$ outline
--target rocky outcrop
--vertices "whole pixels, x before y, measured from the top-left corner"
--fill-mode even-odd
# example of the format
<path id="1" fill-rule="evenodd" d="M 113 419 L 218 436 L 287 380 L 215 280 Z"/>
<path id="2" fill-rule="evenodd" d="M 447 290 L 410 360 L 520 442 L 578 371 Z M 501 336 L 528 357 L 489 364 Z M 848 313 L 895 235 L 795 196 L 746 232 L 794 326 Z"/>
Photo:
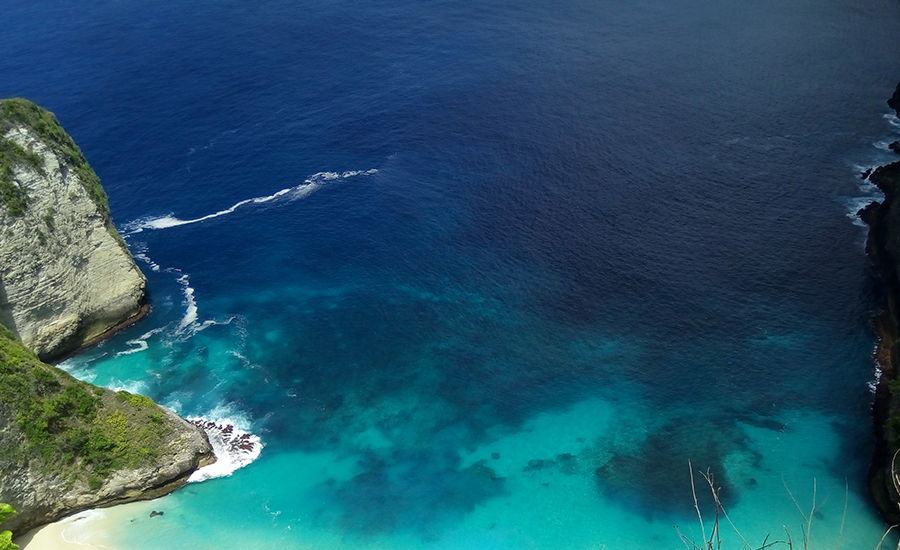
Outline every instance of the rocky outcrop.
<path id="1" fill-rule="evenodd" d="M 60 369 L 42 363 L 6 330 L 0 327 L 0 502 L 8 503 L 19 512 L 0 525 L 0 529 L 19 533 L 82 510 L 161 496 L 181 486 L 195 469 L 216 461 L 204 431 L 146 397 L 103 389 L 75 379 Z"/>
<path id="2" fill-rule="evenodd" d="M 892 97 L 888 101 L 889 107 L 900 113 L 900 85 L 899 83 Z"/>
<path id="3" fill-rule="evenodd" d="M 885 301 L 883 313 L 874 319 L 874 325 L 879 339 L 876 357 L 881 373 L 876 389 L 873 407 L 873 421 L 876 434 L 876 445 L 869 473 L 869 490 L 874 502 L 886 521 L 896 525 L 900 522 L 900 433 L 900 326 L 900 161 L 875 169 L 867 178 L 880 188 L 886 197 L 883 201 L 870 204 L 859 213 L 870 227 L 866 249 L 883 283 Z M 900 84 L 889 104 L 900 114 Z"/>
<path id="4" fill-rule="evenodd" d="M 145 279 L 113 226 L 103 189 L 81 152 L 50 113 L 23 99 L 0 100 L 0 502 L 8 503 L 19 512 L 0 524 L 0 529 L 19 533 L 82 510 L 161 496 L 182 485 L 197 468 L 215 461 L 206 432 L 146 397 L 95 387 L 41 361 L 83 347 L 143 312 Z"/>
<path id="5" fill-rule="evenodd" d="M 143 306 L 145 279 L 112 224 L 102 189 L 77 147 L 59 126 L 52 114 L 24 100 L 4 100 L 0 105 L 0 152 L 6 151 L 0 184 L 5 204 L 0 204 L 0 321 L 17 335 L 23 343 L 45 360 L 60 356 L 95 340 L 111 328 L 139 314 Z"/>

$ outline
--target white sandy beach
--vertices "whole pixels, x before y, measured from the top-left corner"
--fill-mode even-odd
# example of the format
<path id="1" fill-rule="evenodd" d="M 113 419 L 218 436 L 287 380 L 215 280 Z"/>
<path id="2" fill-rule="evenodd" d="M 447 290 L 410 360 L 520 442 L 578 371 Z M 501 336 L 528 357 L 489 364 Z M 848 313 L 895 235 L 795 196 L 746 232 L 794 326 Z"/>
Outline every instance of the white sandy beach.
<path id="1" fill-rule="evenodd" d="M 15 538 L 14 542 L 20 545 L 22 550 L 88 550 L 93 549 L 116 550 L 105 541 L 106 528 L 120 520 L 108 510 L 93 510 L 82 512 L 56 522 L 34 529 L 23 535 Z"/>

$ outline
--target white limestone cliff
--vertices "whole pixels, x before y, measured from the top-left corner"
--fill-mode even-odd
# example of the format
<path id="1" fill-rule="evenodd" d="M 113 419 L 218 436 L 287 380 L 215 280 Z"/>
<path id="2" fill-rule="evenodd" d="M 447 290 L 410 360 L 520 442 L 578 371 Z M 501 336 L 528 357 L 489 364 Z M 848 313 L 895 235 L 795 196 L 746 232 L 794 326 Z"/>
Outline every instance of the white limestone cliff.
<path id="1" fill-rule="evenodd" d="M 27 151 L 37 153 L 44 160 L 40 171 L 24 162 L 12 166 L 12 182 L 27 196 L 27 206 L 21 215 L 15 216 L 0 204 L 0 322 L 9 328 L 43 360 L 57 357 L 92 341 L 114 326 L 138 314 L 141 309 L 146 281 L 112 226 L 108 216 L 88 193 L 70 158 L 59 152 L 31 129 L 19 124 L 8 129 L 0 138 L 11 140 Z"/>

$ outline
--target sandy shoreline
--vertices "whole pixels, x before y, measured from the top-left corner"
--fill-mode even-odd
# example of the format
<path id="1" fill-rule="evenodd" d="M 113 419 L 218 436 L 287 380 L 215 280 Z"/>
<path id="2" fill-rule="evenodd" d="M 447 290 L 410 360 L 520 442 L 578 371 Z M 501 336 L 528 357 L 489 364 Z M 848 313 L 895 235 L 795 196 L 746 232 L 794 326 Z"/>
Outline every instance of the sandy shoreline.
<path id="1" fill-rule="evenodd" d="M 104 544 L 104 533 L 107 527 L 116 521 L 107 515 L 107 510 L 92 510 L 79 513 L 56 522 L 36 528 L 21 536 L 14 539 L 15 543 L 20 545 L 22 550 L 87 550 L 91 549 L 108 550 L 116 550 L 112 547 Z"/>
<path id="2" fill-rule="evenodd" d="M 69 550 L 91 548 L 106 548 L 101 546 L 97 546 L 66 541 L 63 533 L 66 525 L 62 523 L 55 523 L 34 529 L 23 536 L 15 539 L 14 542 L 20 546 L 22 550 Z"/>

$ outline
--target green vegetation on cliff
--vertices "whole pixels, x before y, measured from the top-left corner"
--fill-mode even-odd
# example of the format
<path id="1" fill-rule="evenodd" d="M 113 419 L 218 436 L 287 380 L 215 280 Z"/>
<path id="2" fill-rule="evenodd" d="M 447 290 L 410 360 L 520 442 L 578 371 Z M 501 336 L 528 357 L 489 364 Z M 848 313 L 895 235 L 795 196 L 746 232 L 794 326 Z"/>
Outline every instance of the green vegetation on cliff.
<path id="1" fill-rule="evenodd" d="M 84 476 L 92 488 L 97 488 L 112 471 L 123 467 L 134 468 L 150 463 L 166 445 L 166 435 L 170 434 L 169 421 L 151 399 L 126 392 L 112 392 L 78 380 L 61 370 L 43 363 L 4 327 L 0 326 L 0 428 L 5 420 L 14 422 L 26 439 L 17 446 L 11 446 L 9 440 L 0 443 L 0 457 L 20 463 L 33 459 L 40 460 L 45 471 L 70 476 Z"/>
<path id="2" fill-rule="evenodd" d="M 12 542 L 12 533 L 7 530 L 0 532 L 0 550 L 16 550 L 20 547 Z M 0 523 L 4 522 L 9 517 L 15 514 L 17 512 L 9 505 L 4 503 L 0 503 Z"/>
<path id="3" fill-rule="evenodd" d="M 36 171 L 43 171 L 43 159 L 35 153 L 26 150 L 11 140 L 0 137 L 0 194 L 10 214 L 17 217 L 23 215 L 27 206 L 27 196 L 13 181 L 13 167 L 19 164 L 26 164 Z"/>
<path id="4" fill-rule="evenodd" d="M 26 164 L 39 173 L 43 173 L 43 158 L 31 151 L 27 151 L 11 140 L 3 137 L 12 127 L 22 125 L 31 129 L 49 147 L 69 162 L 73 168 L 87 194 L 96 206 L 103 217 L 108 231 L 119 243 L 122 248 L 127 251 L 127 247 L 112 223 L 107 196 L 96 173 L 90 166 L 80 149 L 60 125 L 54 114 L 23 98 L 0 99 L 0 198 L 5 204 L 10 215 L 17 217 L 24 215 L 28 205 L 28 195 L 13 182 L 13 167 L 20 164 Z"/>
<path id="5" fill-rule="evenodd" d="M 27 100 L 20 98 L 0 100 L 0 136 L 15 125 L 23 125 L 30 128 L 48 145 L 69 160 L 88 194 L 104 216 L 108 219 L 110 215 L 107 196 L 100 183 L 99 178 L 90 166 L 79 148 L 61 126 L 54 114 Z M 0 151 L 7 146 L 2 143 L 11 141 L 0 137 Z M 39 156 L 29 153 L 34 157 L 42 164 Z M 35 169 L 39 167 L 29 162 Z"/>

